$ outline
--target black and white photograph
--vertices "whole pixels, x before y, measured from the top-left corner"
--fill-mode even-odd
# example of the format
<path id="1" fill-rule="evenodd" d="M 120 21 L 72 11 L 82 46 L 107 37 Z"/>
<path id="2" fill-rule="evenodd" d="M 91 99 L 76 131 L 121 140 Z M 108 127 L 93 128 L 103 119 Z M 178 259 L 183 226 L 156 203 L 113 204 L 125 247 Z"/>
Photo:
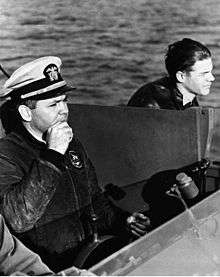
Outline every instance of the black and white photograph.
<path id="1" fill-rule="evenodd" d="M 0 275 L 7 276 L 220 276 L 220 163 L 220 1 L 213 0 L 0 0 Z"/>

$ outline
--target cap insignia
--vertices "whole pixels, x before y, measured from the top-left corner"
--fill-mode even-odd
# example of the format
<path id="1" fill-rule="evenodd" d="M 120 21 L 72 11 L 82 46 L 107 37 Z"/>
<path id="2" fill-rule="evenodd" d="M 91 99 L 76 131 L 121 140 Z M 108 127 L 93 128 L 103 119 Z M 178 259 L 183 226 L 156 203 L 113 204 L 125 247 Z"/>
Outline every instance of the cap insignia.
<path id="1" fill-rule="evenodd" d="M 58 81 L 60 78 L 60 74 L 58 70 L 58 67 L 54 64 L 49 64 L 44 70 L 44 72 L 43 72 L 46 78 L 50 80 L 51 82 Z"/>

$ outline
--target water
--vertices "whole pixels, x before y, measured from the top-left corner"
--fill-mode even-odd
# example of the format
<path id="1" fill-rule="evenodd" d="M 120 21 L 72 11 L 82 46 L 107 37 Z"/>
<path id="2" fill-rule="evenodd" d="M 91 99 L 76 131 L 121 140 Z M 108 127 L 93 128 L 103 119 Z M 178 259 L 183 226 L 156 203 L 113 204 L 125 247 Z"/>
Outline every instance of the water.
<path id="1" fill-rule="evenodd" d="M 215 65 L 214 72 L 216 80 L 212 88 L 212 93 L 207 97 L 201 100 L 202 105 L 220 106 L 219 88 L 220 84 L 220 0 L 214 0 L 79 0 L 0 0 L 0 62 L 10 73 L 24 63 L 45 55 L 56 55 L 62 58 L 63 64 L 63 74 L 67 81 L 76 86 L 77 90 L 73 95 L 72 100 L 77 103 L 108 105 L 126 104 L 131 95 L 144 83 L 159 77 L 165 73 L 163 57 L 168 44 L 180 39 L 187 37 L 201 41 L 209 47 L 213 54 L 213 60 Z M 0 86 L 4 81 L 4 77 L 0 75 Z"/>

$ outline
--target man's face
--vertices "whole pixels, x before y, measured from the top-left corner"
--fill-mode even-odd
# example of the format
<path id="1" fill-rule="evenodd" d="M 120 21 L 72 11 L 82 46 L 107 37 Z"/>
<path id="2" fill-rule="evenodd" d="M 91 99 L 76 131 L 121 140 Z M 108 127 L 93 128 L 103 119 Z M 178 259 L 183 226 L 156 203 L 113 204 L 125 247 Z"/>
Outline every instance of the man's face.
<path id="1" fill-rule="evenodd" d="M 53 126 L 55 123 L 60 122 L 66 122 L 68 118 L 67 96 L 65 95 L 61 95 L 56 97 L 48 99 L 42 100 L 37 101 L 36 106 L 36 108 L 31 110 L 32 115 L 32 119 L 30 123 L 31 128 L 37 132 L 42 134 L 46 131 L 47 131 L 49 127 Z"/>
<path id="2" fill-rule="evenodd" d="M 210 88 L 212 83 L 215 79 L 212 73 L 213 66 L 211 58 L 207 58 L 207 59 L 196 61 L 192 68 L 193 69 L 189 72 L 185 72 L 184 75 L 185 75 L 184 80 L 182 83 L 183 87 L 188 91 L 196 95 L 208 95 L 210 92 Z"/>

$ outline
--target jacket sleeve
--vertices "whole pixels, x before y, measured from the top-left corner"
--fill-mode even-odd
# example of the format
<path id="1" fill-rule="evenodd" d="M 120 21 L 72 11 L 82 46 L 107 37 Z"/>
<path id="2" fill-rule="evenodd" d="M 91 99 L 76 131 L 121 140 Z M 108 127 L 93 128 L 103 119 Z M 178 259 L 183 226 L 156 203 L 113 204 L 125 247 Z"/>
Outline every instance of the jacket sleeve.
<path id="1" fill-rule="evenodd" d="M 0 214 L 0 273 L 6 275 L 10 275 L 16 272 L 20 272 L 24 274 L 31 275 L 52 275 L 52 273 L 48 267 L 42 262 L 39 256 L 27 248 L 18 240 L 13 236 L 12 236 L 7 227 L 2 216 Z"/>
<path id="2" fill-rule="evenodd" d="M 53 196 L 61 174 L 60 170 L 53 164 L 49 161 L 38 159 L 33 160 L 32 164 L 28 171 L 25 175 L 18 166 L 6 157 L 1 155 L 0 158 L 0 189 L 1 211 L 4 216 L 6 221 L 15 232 L 24 232 L 32 228 L 36 222 L 43 214 L 49 202 Z"/>

